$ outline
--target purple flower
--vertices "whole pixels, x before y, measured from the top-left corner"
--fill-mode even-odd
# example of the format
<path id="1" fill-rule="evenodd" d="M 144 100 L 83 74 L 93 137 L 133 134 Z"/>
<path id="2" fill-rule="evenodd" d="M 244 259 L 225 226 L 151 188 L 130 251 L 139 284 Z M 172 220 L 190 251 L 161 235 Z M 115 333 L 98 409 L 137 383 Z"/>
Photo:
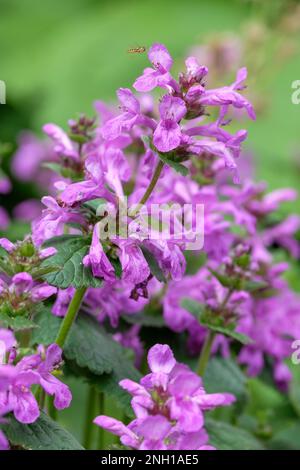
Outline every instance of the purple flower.
<path id="1" fill-rule="evenodd" d="M 12 173 L 21 181 L 29 182 L 30 181 L 37 181 L 44 189 L 46 184 L 50 189 L 52 181 L 49 170 L 42 170 L 41 167 L 42 162 L 47 161 L 55 161 L 56 157 L 52 149 L 52 145 L 47 142 L 40 140 L 31 132 L 26 131 L 21 133 L 18 139 L 18 148 L 12 159 Z"/>
<path id="2" fill-rule="evenodd" d="M 4 175 L 1 174 L 1 171 L 0 174 L 0 194 L 6 194 L 10 192 L 12 188 L 11 182 L 10 182 L 9 178 Z"/>
<path id="3" fill-rule="evenodd" d="M 64 317 L 66 313 L 70 302 L 75 292 L 75 288 L 71 287 L 66 288 L 68 289 L 59 289 L 57 294 L 56 299 L 51 311 L 55 316 Z"/>
<path id="4" fill-rule="evenodd" d="M 68 387 L 54 376 L 52 373 L 62 362 L 62 351 L 60 347 L 55 344 L 51 344 L 47 349 L 45 358 L 43 362 L 37 367 L 37 371 L 40 376 L 40 383 L 41 387 L 45 390 L 48 395 L 54 396 L 54 406 L 60 410 L 69 407 L 72 397 L 71 393 Z"/>
<path id="5" fill-rule="evenodd" d="M 113 338 L 124 347 L 130 349 L 134 352 L 135 358 L 135 365 L 138 369 L 141 364 L 144 352 L 144 348 L 140 338 L 139 334 L 141 327 L 140 325 L 134 325 L 125 332 L 118 332 L 113 335 Z"/>
<path id="6" fill-rule="evenodd" d="M 136 97 L 133 94 L 130 89 L 125 88 L 121 88 L 117 91 L 117 95 L 119 100 L 122 113 L 115 117 L 105 122 L 105 123 L 101 130 L 103 137 L 108 140 L 113 140 L 119 136 L 123 131 L 129 132 L 136 123 L 140 114 L 140 104 Z"/>
<path id="7" fill-rule="evenodd" d="M 165 95 L 162 100 L 159 107 L 161 119 L 153 135 L 153 142 L 157 149 L 162 152 L 167 152 L 176 148 L 180 145 L 181 139 L 181 130 L 179 124 L 180 120 L 185 116 L 187 110 L 184 102 L 182 99 L 168 95 Z"/>
<path id="8" fill-rule="evenodd" d="M 32 278 L 31 275 L 25 272 L 17 274 L 13 276 L 9 289 L 10 292 L 15 294 L 17 297 L 21 296 L 25 294 L 31 298 L 32 302 L 37 303 L 47 299 L 53 295 L 57 292 L 57 288 L 49 285 L 45 283 L 43 284 L 36 284 Z"/>
<path id="9" fill-rule="evenodd" d="M 130 239 L 122 240 L 115 241 L 119 248 L 119 257 L 122 267 L 122 280 L 131 284 L 135 285 L 141 283 L 147 279 L 150 274 L 150 270 L 148 264 L 145 259 L 139 244 L 136 240 Z"/>
<path id="10" fill-rule="evenodd" d="M 237 75 L 236 80 L 232 85 L 219 88 L 215 89 L 211 89 L 206 91 L 202 95 L 199 100 L 199 104 L 206 105 L 221 106 L 221 112 L 219 120 L 221 124 L 222 121 L 227 112 L 229 105 L 231 105 L 237 108 L 245 108 L 247 111 L 250 118 L 255 120 L 256 116 L 253 108 L 250 102 L 244 97 L 239 93 L 235 90 L 240 90 L 245 87 L 241 84 L 247 77 L 247 68 L 243 68 L 238 71 Z"/>
<path id="11" fill-rule="evenodd" d="M 117 420 L 104 416 L 99 416 L 93 422 L 119 436 L 123 444 L 134 449 L 147 450 L 182 450 L 213 449 L 208 444 L 208 437 L 204 429 L 204 418 L 203 411 L 234 403 L 235 399 L 231 394 L 207 394 L 203 387 L 201 379 L 185 365 L 177 363 L 169 346 L 157 344 L 150 349 L 148 355 L 148 362 L 151 372 L 141 379 L 140 383 L 136 383 L 128 379 L 122 380 L 119 384 L 132 395 L 132 405 L 136 418 L 127 426 Z"/>
<path id="12" fill-rule="evenodd" d="M 9 389 L 5 396 L 0 398 L 2 402 L 7 409 L 13 411 L 16 419 L 22 423 L 27 424 L 32 423 L 40 416 L 39 408 L 36 400 L 30 389 L 33 384 L 39 384 L 40 378 L 38 373 L 30 370 L 20 370 L 17 365 L 15 374 L 11 379 L 9 386 Z"/>
<path id="13" fill-rule="evenodd" d="M 14 207 L 13 212 L 13 216 L 17 219 L 26 222 L 31 222 L 37 218 L 41 215 L 42 207 L 43 207 L 40 201 L 35 199 L 29 199 L 21 202 Z"/>
<path id="14" fill-rule="evenodd" d="M 110 282 L 115 280 L 115 270 L 104 251 L 103 247 L 99 238 L 99 224 L 96 224 L 93 231 L 92 242 L 88 255 L 84 257 L 83 261 L 83 265 L 91 267 L 94 276 L 98 277 Z"/>
<path id="15" fill-rule="evenodd" d="M 41 217 L 33 222 L 32 227 L 32 237 L 36 246 L 40 246 L 47 239 L 63 234 L 65 224 L 73 222 L 74 223 L 85 224 L 84 218 L 80 214 L 59 205 L 57 201 L 51 196 L 42 197 L 42 203 L 47 207 L 43 211 Z"/>
<path id="16" fill-rule="evenodd" d="M 136 79 L 133 86 L 137 91 L 142 92 L 148 92 L 152 90 L 157 86 L 165 88 L 172 84 L 174 87 L 174 81 L 169 73 L 173 63 L 173 61 L 167 49 L 164 45 L 160 44 L 153 44 L 149 50 L 148 57 L 154 68 L 145 68 L 143 75 Z"/>
<path id="17" fill-rule="evenodd" d="M 54 124 L 50 123 L 43 126 L 43 131 L 53 140 L 55 144 L 54 149 L 55 153 L 59 156 L 69 157 L 76 160 L 79 158 L 78 152 L 76 151 L 72 142 L 65 132 L 58 126 Z"/>

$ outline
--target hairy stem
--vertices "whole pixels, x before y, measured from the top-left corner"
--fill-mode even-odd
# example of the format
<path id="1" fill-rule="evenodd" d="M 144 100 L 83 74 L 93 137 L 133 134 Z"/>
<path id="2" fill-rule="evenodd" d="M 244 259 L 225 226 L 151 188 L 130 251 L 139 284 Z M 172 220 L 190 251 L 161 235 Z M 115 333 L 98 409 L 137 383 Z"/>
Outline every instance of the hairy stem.
<path id="1" fill-rule="evenodd" d="M 82 301 L 87 289 L 85 286 L 81 288 L 77 289 L 69 305 L 66 315 L 63 320 L 58 333 L 57 337 L 55 341 L 57 345 L 63 348 L 64 345 L 69 332 L 80 308 Z"/>
<path id="2" fill-rule="evenodd" d="M 212 346 L 216 333 L 210 330 L 207 335 L 205 341 L 203 345 L 199 359 L 197 370 L 198 375 L 202 377 L 204 374 L 208 361 L 209 360 Z"/>
<path id="3" fill-rule="evenodd" d="M 144 205 L 147 201 L 152 193 L 158 181 L 165 163 L 160 160 L 157 165 L 155 169 L 154 173 L 148 187 L 147 188 L 144 194 L 138 204 L 138 206 L 136 210 L 130 215 L 135 216 L 136 216 L 140 209 L 140 206 Z"/>
<path id="4" fill-rule="evenodd" d="M 210 357 L 211 350 L 216 334 L 214 331 L 209 330 L 204 343 L 200 354 L 198 363 L 197 372 L 199 376 L 203 376 L 208 362 Z M 227 293 L 223 301 L 220 306 L 221 309 L 224 309 L 228 302 L 231 296 L 234 291 L 234 289 L 230 288 Z"/>

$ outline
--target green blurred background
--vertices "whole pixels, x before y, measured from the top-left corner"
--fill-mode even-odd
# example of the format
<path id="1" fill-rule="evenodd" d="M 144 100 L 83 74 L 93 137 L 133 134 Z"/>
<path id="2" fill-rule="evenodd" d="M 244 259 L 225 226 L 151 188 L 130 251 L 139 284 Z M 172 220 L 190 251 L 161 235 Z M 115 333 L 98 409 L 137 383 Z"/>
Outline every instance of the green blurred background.
<path id="1" fill-rule="evenodd" d="M 271 29 L 279 14 L 289 0 L 262 0 L 254 2 L 239 0 L 196 0 L 187 2 L 172 0 L 131 0 L 127 1 L 83 0 L 0 0 L 0 78 L 7 83 L 7 110 L 0 106 L 0 139 L 11 139 L 16 128 L 29 127 L 39 131 L 43 123 L 52 121 L 64 125 L 67 119 L 82 111 L 92 114 L 92 102 L 96 99 L 115 99 L 115 89 L 121 86 L 129 86 L 147 63 L 146 54 L 131 56 L 125 51 L 130 47 L 158 42 L 164 42 L 176 59 L 181 59 L 192 45 L 201 44 L 205 39 L 223 31 L 233 31 L 239 35 L 246 21 L 258 19 L 267 23 Z M 255 151 L 259 177 L 267 180 L 271 187 L 287 185 L 299 186 L 299 175 L 293 166 L 293 154 L 300 151 L 299 123 L 300 107 L 291 103 L 291 82 L 300 78 L 300 64 L 298 52 L 272 73 L 272 68 L 277 60 L 276 54 L 272 56 L 270 51 L 270 61 L 262 71 L 265 77 L 256 84 L 271 103 L 266 113 L 253 123 L 247 121 L 245 125 L 249 132 L 248 146 Z M 265 47 L 272 47 L 273 37 Z M 299 43 L 299 31 L 296 35 Z"/>
<path id="2" fill-rule="evenodd" d="M 259 114 L 256 122 L 244 121 L 243 126 L 250 131 L 247 146 L 253 152 L 256 163 L 257 178 L 267 181 L 270 188 L 288 186 L 299 187 L 300 165 L 300 137 L 299 133 L 300 105 L 293 105 L 291 99 L 291 83 L 300 78 L 300 65 L 298 48 L 281 66 L 275 47 L 286 39 L 285 33 L 277 28 L 280 16 L 290 2 L 282 0 L 249 1 L 235 0 L 196 0 L 192 1 L 152 0 L 103 1 L 97 0 L 0 0 L 0 79 L 6 81 L 7 93 L 7 104 L 0 107 L 0 141 L 15 144 L 17 134 L 24 128 L 34 130 L 41 136 L 41 126 L 47 122 L 55 122 L 63 126 L 70 117 L 75 117 L 78 111 L 93 115 L 92 102 L 97 99 L 115 100 L 115 91 L 119 86 L 130 87 L 136 77 L 147 64 L 146 54 L 129 55 L 126 49 L 140 45 L 149 47 L 153 42 L 164 42 L 176 59 L 178 65 L 190 48 L 218 36 L 222 32 L 231 32 L 242 36 L 245 23 L 251 21 L 264 24 L 269 31 L 264 46 L 265 59 L 258 69 L 249 67 L 251 85 L 268 102 L 268 106 Z M 79 438 L 83 435 L 79 418 L 85 403 L 85 386 L 78 385 L 72 387 L 74 395 L 73 406 L 62 414 L 62 418 Z M 293 35 L 294 46 L 300 45 L 300 34 L 297 30 Z M 286 210 L 299 210 L 299 201 L 286 206 Z M 17 189 L 23 198 L 24 187 L 20 185 Z M 249 60 L 245 56 L 245 66 Z"/>

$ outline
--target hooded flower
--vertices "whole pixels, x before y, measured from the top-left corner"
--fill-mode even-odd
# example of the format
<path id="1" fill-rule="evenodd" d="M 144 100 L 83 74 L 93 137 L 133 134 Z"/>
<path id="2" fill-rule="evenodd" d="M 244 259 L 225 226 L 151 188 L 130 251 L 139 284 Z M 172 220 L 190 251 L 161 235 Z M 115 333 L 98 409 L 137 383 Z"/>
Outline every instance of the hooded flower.
<path id="1" fill-rule="evenodd" d="M 203 387 L 201 379 L 185 365 L 177 363 L 169 346 L 157 344 L 150 349 L 148 355 L 148 362 L 151 372 L 140 380 L 140 384 L 127 379 L 121 381 L 120 385 L 132 395 L 132 405 L 136 418 L 127 426 L 117 420 L 104 416 L 98 416 L 93 422 L 119 436 L 123 444 L 134 449 L 147 450 L 198 450 L 213 449 L 208 444 L 208 437 L 204 429 L 204 418 L 203 411 L 234 403 L 235 399 L 231 394 L 207 394 Z"/>
<path id="2" fill-rule="evenodd" d="M 60 410 L 68 407 L 72 399 L 71 393 L 68 387 L 54 376 L 52 373 L 62 362 L 62 351 L 60 347 L 55 344 L 51 344 L 47 349 L 45 356 L 45 358 L 36 369 L 40 377 L 40 385 L 45 391 L 48 395 L 54 396 L 54 406 Z"/>
<path id="3" fill-rule="evenodd" d="M 160 44 L 153 44 L 149 50 L 148 55 L 149 60 L 152 64 L 154 68 L 146 68 L 141 76 L 134 82 L 133 86 L 137 91 L 142 92 L 148 92 L 152 90 L 157 86 L 165 88 L 170 84 L 174 85 L 174 81 L 169 73 L 173 63 L 172 57 L 170 55 L 167 49 L 164 45 Z"/>
<path id="4" fill-rule="evenodd" d="M 153 142 L 157 149 L 162 152 L 167 152 L 179 147 L 181 140 L 181 131 L 179 123 L 181 119 L 185 116 L 187 110 L 183 100 L 169 95 L 165 95 L 162 100 L 159 107 L 161 120 L 158 125 L 153 135 Z"/>

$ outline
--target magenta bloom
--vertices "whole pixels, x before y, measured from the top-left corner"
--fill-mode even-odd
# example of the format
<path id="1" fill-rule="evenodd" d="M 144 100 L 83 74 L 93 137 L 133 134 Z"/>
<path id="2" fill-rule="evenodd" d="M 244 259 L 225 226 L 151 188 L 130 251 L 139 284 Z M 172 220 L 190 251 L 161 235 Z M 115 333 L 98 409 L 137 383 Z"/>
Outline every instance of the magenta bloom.
<path id="1" fill-rule="evenodd" d="M 163 152 L 167 152 L 176 148 L 180 145 L 181 139 L 181 130 L 178 123 L 185 115 L 187 110 L 184 101 L 179 98 L 173 97 L 170 95 L 165 95 L 162 100 L 159 107 L 161 119 L 153 135 L 153 142 L 159 151 Z"/>
<path id="2" fill-rule="evenodd" d="M 169 346 L 157 344 L 150 349 L 148 355 L 148 362 L 151 372 L 140 380 L 140 384 L 127 379 L 121 381 L 120 385 L 132 395 L 132 405 L 136 418 L 127 426 L 117 420 L 104 416 L 98 416 L 93 422 L 119 436 L 123 444 L 134 449 L 147 450 L 182 450 L 213 449 L 208 444 L 208 437 L 204 429 L 204 411 L 233 403 L 235 399 L 231 394 L 206 394 L 202 384 L 202 380 L 185 365 L 177 363 Z"/>
<path id="3" fill-rule="evenodd" d="M 244 67 L 238 71 L 235 82 L 229 86 L 225 86 L 220 88 L 207 90 L 201 97 L 198 104 L 204 105 L 221 106 L 220 122 L 222 122 L 223 117 L 226 115 L 228 108 L 231 105 L 236 108 L 245 108 L 247 111 L 250 118 L 254 120 L 256 118 L 254 110 L 250 102 L 236 90 L 242 90 L 244 87 L 242 84 L 247 77 L 247 69 Z"/>
<path id="4" fill-rule="evenodd" d="M 90 247 L 89 254 L 83 258 L 83 264 L 86 266 L 90 266 L 95 277 L 102 278 L 107 281 L 115 281 L 115 272 L 114 268 L 110 262 L 104 251 L 103 247 L 99 238 L 99 226 L 100 225 L 96 224 L 93 231 L 92 243 Z"/>
<path id="5" fill-rule="evenodd" d="M 142 92 L 148 92 L 152 90 L 157 86 L 165 88 L 170 84 L 173 84 L 173 80 L 169 72 L 172 66 L 173 62 L 172 58 L 169 53 L 167 49 L 164 45 L 160 44 L 153 44 L 149 50 L 148 57 L 154 68 L 145 68 L 143 75 L 136 79 L 133 86 L 137 91 Z"/>
<path id="6" fill-rule="evenodd" d="M 80 214 L 59 205 L 57 201 L 51 196 L 42 197 L 42 203 L 47 207 L 43 211 L 41 217 L 33 222 L 32 227 L 32 236 L 36 245 L 39 246 L 45 241 L 50 238 L 63 234 L 65 224 L 73 222 L 81 224 L 85 223 L 84 219 Z"/>
<path id="7" fill-rule="evenodd" d="M 40 385 L 45 391 L 48 395 L 54 396 L 54 406 L 60 410 L 69 407 L 72 397 L 71 393 L 68 387 L 53 375 L 52 372 L 59 366 L 62 361 L 62 351 L 60 347 L 55 344 L 51 344 L 47 349 L 46 353 L 45 360 L 40 363 L 36 370 L 40 376 Z"/>
<path id="8" fill-rule="evenodd" d="M 76 160 L 80 158 L 77 151 L 76 151 L 72 142 L 66 133 L 58 126 L 54 124 L 50 123 L 43 126 L 43 131 L 52 139 L 55 144 L 54 149 L 55 153 L 59 156 L 65 156 Z"/>
<path id="9" fill-rule="evenodd" d="M 140 104 L 136 97 L 133 94 L 130 89 L 125 88 L 121 88 L 117 91 L 117 95 L 120 103 L 120 107 L 122 111 L 118 116 L 106 121 L 101 130 L 103 137 L 108 140 L 113 140 L 119 136 L 123 131 L 130 131 L 137 121 L 140 114 Z"/>

